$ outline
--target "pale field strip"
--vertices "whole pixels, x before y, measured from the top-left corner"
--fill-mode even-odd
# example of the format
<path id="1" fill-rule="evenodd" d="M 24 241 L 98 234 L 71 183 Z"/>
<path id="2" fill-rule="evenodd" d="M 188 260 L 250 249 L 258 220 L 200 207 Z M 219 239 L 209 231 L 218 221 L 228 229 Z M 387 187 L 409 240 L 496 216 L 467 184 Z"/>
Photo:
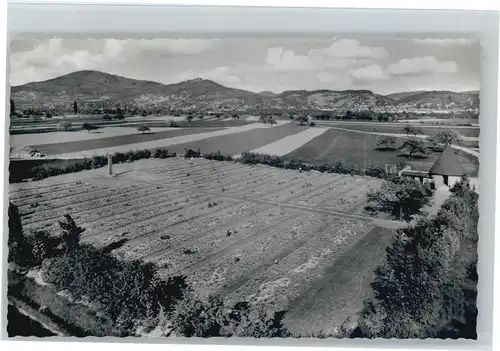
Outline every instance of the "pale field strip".
<path id="1" fill-rule="evenodd" d="M 251 153 L 266 154 L 274 156 L 282 156 L 292 152 L 297 149 L 319 136 L 325 132 L 330 128 L 314 127 L 309 127 L 303 131 L 297 133 L 280 139 L 276 141 L 258 148 L 250 151 Z M 235 158 L 240 158 L 242 154 L 238 154 L 232 157 Z"/>
<path id="2" fill-rule="evenodd" d="M 202 158 L 190 159 L 188 163 L 187 160 L 179 156 L 175 157 L 171 157 L 162 161 L 168 165 L 164 165 L 150 168 L 141 168 L 141 171 L 146 172 L 153 174 L 165 174 L 169 172 L 180 171 L 187 169 L 198 169 L 196 168 L 207 166 L 212 164 L 212 161 Z M 158 159 L 159 161 L 162 159 Z"/>
<path id="3" fill-rule="evenodd" d="M 19 134 L 10 136 L 10 147 L 24 147 L 36 145 L 44 145 L 56 143 L 63 143 L 81 141 L 88 141 L 112 137 L 130 135 L 139 135 L 143 134 L 133 127 L 105 127 L 103 128 L 89 132 L 84 130 L 76 131 L 63 131 L 43 133 Z M 179 130 L 184 128 L 157 127 L 159 128 L 151 128 L 150 132 L 158 132 L 175 130 Z"/>
<path id="4" fill-rule="evenodd" d="M 294 246 L 303 239 L 307 240 L 309 229 L 312 233 L 324 224 L 324 218 L 319 216 L 295 213 L 291 212 L 284 221 L 279 217 L 279 222 L 258 231 L 253 231 L 243 239 L 223 249 L 200 260 L 194 264 L 183 269 L 182 272 L 186 272 L 194 284 L 194 289 L 198 289 L 201 294 L 208 294 L 217 292 L 222 287 L 242 278 L 252 274 L 255 269 L 265 263 L 275 263 L 277 255 L 286 250 L 290 245 Z M 239 257 L 240 261 L 236 263 L 233 257 Z M 218 278 L 214 281 L 214 274 Z"/>
<path id="5" fill-rule="evenodd" d="M 366 235 L 369 231 L 369 227 L 364 223 L 359 223 L 348 221 L 339 221 L 331 223 L 313 234 L 298 247 L 280 260 L 278 264 L 270 265 L 265 269 L 259 271 L 228 296 L 230 300 L 235 301 L 242 299 L 254 302 L 262 302 L 272 304 L 277 308 L 287 308 L 290 301 L 300 296 L 307 291 L 313 280 L 321 279 L 327 268 L 331 267 L 338 258 L 358 242 L 360 238 Z"/>
<path id="6" fill-rule="evenodd" d="M 150 221 L 151 218 L 146 218 L 143 220 L 137 220 L 136 223 L 129 223 L 127 226 L 127 239 L 131 240 L 142 237 L 147 237 L 147 241 L 153 240 L 150 236 L 164 231 L 172 226 L 200 218 L 204 217 L 225 208 L 236 206 L 238 202 L 234 200 L 230 201 L 227 200 L 219 206 L 209 208 L 207 205 L 208 201 L 193 202 L 183 207 L 174 209 L 166 215 L 162 215 L 160 220 L 154 220 Z M 94 235 L 94 239 L 103 239 L 103 243 L 107 244 L 112 242 L 109 237 L 103 238 L 101 234 Z"/>
<path id="7" fill-rule="evenodd" d="M 82 151 L 56 155 L 60 158 L 68 159 L 73 158 L 91 157 L 97 155 L 101 155 L 112 154 L 116 152 L 125 152 L 137 149 L 150 149 L 166 147 L 173 145 L 196 141 L 218 136 L 229 135 L 264 128 L 271 128 L 270 126 L 260 123 L 253 123 L 247 125 L 235 127 L 229 127 L 225 129 L 211 132 L 185 135 L 165 139 L 129 144 L 106 148 Z"/>
<path id="8" fill-rule="evenodd" d="M 192 247 L 195 243 L 200 241 L 204 244 L 210 244 L 210 238 L 216 234 L 226 238 L 227 230 L 233 230 L 238 227 L 238 223 L 252 216 L 264 214 L 271 210 L 271 206 L 257 205 L 250 202 L 241 202 L 233 206 L 190 221 L 177 224 L 170 227 L 166 230 L 155 233 L 152 237 L 148 237 L 149 245 L 133 251 L 129 251 L 138 246 L 140 241 L 146 241 L 146 238 L 135 239 L 128 242 L 123 246 L 123 249 L 125 256 L 133 254 L 136 257 L 150 261 L 154 261 L 171 262 L 171 257 L 170 252 L 178 252 L 181 247 Z M 167 240 L 163 239 L 166 234 L 169 238 Z"/>

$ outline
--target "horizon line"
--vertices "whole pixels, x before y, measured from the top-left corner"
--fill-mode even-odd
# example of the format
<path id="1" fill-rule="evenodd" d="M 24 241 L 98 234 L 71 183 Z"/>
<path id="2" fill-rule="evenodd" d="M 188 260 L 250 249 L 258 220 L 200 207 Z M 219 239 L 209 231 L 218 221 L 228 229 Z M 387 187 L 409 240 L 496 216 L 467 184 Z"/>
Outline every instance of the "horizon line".
<path id="1" fill-rule="evenodd" d="M 325 88 L 311 89 L 313 90 L 305 89 L 288 89 L 277 93 L 268 88 L 260 91 L 256 91 L 229 86 L 212 79 L 199 77 L 195 77 L 171 83 L 163 83 L 158 81 L 143 79 L 133 78 L 122 75 L 107 72 L 98 70 L 88 69 L 81 69 L 43 80 L 31 81 L 22 84 L 14 85 L 10 85 L 10 80 L 9 82 L 10 88 L 14 88 L 33 83 L 41 83 L 45 82 L 66 76 L 80 72 L 96 72 L 132 80 L 160 84 L 165 86 L 177 84 L 198 79 L 211 81 L 227 88 L 245 91 L 257 94 L 265 92 L 270 92 L 276 95 L 279 95 L 288 91 L 306 91 L 310 92 L 315 91 L 357 91 L 369 91 L 377 95 L 386 96 L 396 94 L 414 92 L 441 92 L 464 93 L 479 93 L 481 89 L 465 90 L 440 90 L 430 89 L 406 90 L 384 94 L 375 92 L 371 89 L 350 89 L 336 90 Z"/>

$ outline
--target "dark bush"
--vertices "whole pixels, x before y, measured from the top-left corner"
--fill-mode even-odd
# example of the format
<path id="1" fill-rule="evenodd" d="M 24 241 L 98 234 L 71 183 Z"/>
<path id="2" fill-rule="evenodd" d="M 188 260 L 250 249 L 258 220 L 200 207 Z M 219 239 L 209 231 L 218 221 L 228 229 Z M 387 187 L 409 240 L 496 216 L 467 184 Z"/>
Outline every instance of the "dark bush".
<path id="1" fill-rule="evenodd" d="M 195 151 L 191 149 L 185 149 L 184 157 L 187 158 L 197 158 L 201 157 L 201 153 L 199 149 L 197 150 L 199 151 Z"/>
<path id="2" fill-rule="evenodd" d="M 215 153 L 211 153 L 203 154 L 203 158 L 210 159 L 208 160 L 227 161 L 231 161 L 233 160 L 231 156 L 225 155 L 223 155 L 219 150 Z"/>
<path id="3" fill-rule="evenodd" d="M 154 158 L 159 158 L 164 159 L 174 157 L 176 157 L 176 153 L 169 153 L 168 149 L 165 149 L 160 148 L 156 149 L 153 155 Z"/>

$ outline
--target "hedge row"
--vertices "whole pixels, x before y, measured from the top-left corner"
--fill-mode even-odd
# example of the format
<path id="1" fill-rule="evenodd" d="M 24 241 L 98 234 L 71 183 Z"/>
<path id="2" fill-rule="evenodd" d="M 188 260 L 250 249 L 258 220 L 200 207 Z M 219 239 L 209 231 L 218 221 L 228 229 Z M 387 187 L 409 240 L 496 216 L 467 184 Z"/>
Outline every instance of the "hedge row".
<path id="1" fill-rule="evenodd" d="M 28 179 L 39 180 L 54 176 L 87 170 L 100 168 L 106 166 L 109 159 L 105 156 L 93 156 L 92 158 L 88 158 L 73 160 L 60 160 L 48 161 L 40 165 L 31 166 L 29 161 L 20 161 L 15 163 L 11 162 L 9 169 L 10 172 L 9 177 L 9 183 L 18 183 Z M 170 153 L 167 149 L 158 148 L 153 152 L 146 150 L 129 151 L 125 153 L 116 152 L 112 156 L 113 163 L 121 163 L 130 162 L 142 159 L 147 159 L 151 157 L 164 159 L 178 156 L 174 153 Z"/>
<path id="2" fill-rule="evenodd" d="M 243 164 L 261 164 L 279 168 L 307 171 L 315 170 L 324 173 L 331 173 L 357 175 L 361 175 L 382 178 L 388 177 L 383 166 L 374 166 L 363 169 L 355 165 L 351 165 L 345 164 L 341 161 L 337 162 L 334 164 L 318 164 L 310 163 L 299 160 L 294 160 L 284 157 L 244 152 L 237 161 Z"/>
<path id="3" fill-rule="evenodd" d="M 241 155 L 241 157 L 235 160 L 230 155 L 223 155 L 220 151 L 202 154 L 200 150 L 185 149 L 184 158 L 203 158 L 211 160 L 224 161 L 234 161 L 243 164 L 260 164 L 280 168 L 307 171 L 315 170 L 324 173 L 331 173 L 357 175 L 368 176 L 380 178 L 387 178 L 387 174 L 383 166 L 371 166 L 363 169 L 355 165 L 346 164 L 341 161 L 331 164 L 319 164 L 311 163 L 300 160 L 293 160 L 285 157 L 246 152 Z M 11 162 L 9 179 L 10 183 L 17 183 L 28 179 L 39 180 L 58 175 L 100 168 L 106 166 L 108 161 L 107 156 L 93 156 L 95 157 L 78 160 L 58 160 L 35 166 L 24 165 L 22 161 L 15 164 Z M 116 153 L 112 155 L 113 163 L 119 163 L 130 162 L 142 159 L 147 159 L 152 157 L 165 159 L 178 156 L 175 152 L 171 153 L 166 149 L 159 148 L 153 152 L 146 150 L 129 151 L 125 153 Z"/>

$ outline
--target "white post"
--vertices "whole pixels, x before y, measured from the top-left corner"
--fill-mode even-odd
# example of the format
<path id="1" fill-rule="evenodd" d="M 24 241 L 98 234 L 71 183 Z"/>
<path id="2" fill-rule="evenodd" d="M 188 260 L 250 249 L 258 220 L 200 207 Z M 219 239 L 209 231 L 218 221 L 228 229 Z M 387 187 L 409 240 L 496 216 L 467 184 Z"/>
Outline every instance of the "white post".
<path id="1" fill-rule="evenodd" d="M 108 175 L 111 176 L 113 175 L 112 168 L 112 155 L 108 155 Z"/>

